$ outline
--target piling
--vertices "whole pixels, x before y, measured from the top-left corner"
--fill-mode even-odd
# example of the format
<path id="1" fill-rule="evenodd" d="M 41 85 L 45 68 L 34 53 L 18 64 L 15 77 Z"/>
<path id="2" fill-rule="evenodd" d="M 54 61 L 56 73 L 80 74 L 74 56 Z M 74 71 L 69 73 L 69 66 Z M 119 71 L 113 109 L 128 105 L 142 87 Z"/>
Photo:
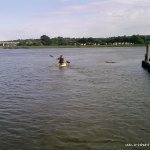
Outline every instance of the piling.
<path id="1" fill-rule="evenodd" d="M 148 69 L 149 73 L 150 71 L 150 45 L 148 44 L 147 43 L 146 49 L 145 60 L 142 61 L 142 67 L 146 69 Z"/>

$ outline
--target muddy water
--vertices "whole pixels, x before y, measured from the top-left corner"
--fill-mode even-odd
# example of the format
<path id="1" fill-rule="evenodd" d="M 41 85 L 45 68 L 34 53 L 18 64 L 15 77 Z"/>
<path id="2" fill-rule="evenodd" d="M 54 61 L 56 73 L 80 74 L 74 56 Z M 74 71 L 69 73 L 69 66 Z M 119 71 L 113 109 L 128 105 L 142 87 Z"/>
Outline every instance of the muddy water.
<path id="1" fill-rule="evenodd" d="M 144 147 L 126 147 L 125 144 L 132 143 L 130 144 L 146 143 L 150 143 L 150 100 L 149 96 L 150 86 L 150 74 L 141 67 L 141 62 L 144 57 L 145 51 L 145 47 L 137 47 L 133 48 L 97 48 L 91 49 L 89 48 L 81 49 L 14 49 L 8 50 L 0 49 L 0 149 L 5 150 L 72 150 L 79 150 L 132 149 L 139 149 Z M 57 57 L 62 53 L 71 63 L 69 67 L 61 69 L 57 67 Z M 48 56 L 53 55 L 53 57 Z"/>

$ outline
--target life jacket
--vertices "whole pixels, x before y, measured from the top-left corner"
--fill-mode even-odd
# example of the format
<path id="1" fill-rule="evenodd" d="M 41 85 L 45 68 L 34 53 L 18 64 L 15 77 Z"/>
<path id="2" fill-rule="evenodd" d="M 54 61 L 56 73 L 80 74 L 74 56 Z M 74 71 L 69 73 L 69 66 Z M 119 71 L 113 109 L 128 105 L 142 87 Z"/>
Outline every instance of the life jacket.
<path id="1" fill-rule="evenodd" d="M 59 57 L 61 58 L 57 58 L 59 59 L 59 63 L 64 63 L 64 58 L 63 57 Z"/>

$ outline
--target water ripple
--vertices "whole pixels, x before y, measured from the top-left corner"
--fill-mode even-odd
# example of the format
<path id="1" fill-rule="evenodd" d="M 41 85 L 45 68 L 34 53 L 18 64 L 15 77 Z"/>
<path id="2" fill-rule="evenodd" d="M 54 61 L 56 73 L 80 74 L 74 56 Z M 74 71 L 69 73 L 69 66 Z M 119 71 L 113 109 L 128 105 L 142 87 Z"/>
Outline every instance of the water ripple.
<path id="1" fill-rule="evenodd" d="M 150 107 L 149 92 L 150 88 L 149 74 L 141 68 L 141 61 L 144 56 L 143 51 L 146 49 L 142 47 L 137 47 L 133 48 L 107 48 L 85 49 L 48 49 L 8 50 L 4 51 L 0 49 L 1 56 L 0 63 L 0 136 L 0 149 L 5 150 L 27 150 L 25 149 L 39 150 L 43 149 L 48 150 L 58 150 L 62 149 L 69 150 L 80 150 L 89 149 L 93 150 L 108 149 L 125 149 L 125 144 L 130 143 L 145 143 L 150 141 L 150 132 L 149 128 L 150 118 Z M 51 52 L 55 57 L 61 53 L 66 54 L 66 57 L 70 58 L 71 63 L 69 68 L 60 69 L 56 67 L 56 61 L 48 57 Z M 118 63 L 104 63 L 109 60 L 114 61 Z"/>

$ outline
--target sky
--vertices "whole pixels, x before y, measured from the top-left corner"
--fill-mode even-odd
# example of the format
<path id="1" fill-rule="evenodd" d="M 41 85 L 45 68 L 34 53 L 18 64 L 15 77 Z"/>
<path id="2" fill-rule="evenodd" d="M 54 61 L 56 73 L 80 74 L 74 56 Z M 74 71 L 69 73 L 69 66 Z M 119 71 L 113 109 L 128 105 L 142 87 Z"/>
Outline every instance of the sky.
<path id="1" fill-rule="evenodd" d="M 150 0 L 0 0 L 0 41 L 9 40 L 25 39 L 34 38 L 40 38 L 40 36 L 45 35 L 49 36 L 51 38 L 60 36 L 65 37 L 75 38 L 90 37 L 100 38 L 116 36 L 131 35 L 137 34 L 146 35 L 150 35 Z"/>

